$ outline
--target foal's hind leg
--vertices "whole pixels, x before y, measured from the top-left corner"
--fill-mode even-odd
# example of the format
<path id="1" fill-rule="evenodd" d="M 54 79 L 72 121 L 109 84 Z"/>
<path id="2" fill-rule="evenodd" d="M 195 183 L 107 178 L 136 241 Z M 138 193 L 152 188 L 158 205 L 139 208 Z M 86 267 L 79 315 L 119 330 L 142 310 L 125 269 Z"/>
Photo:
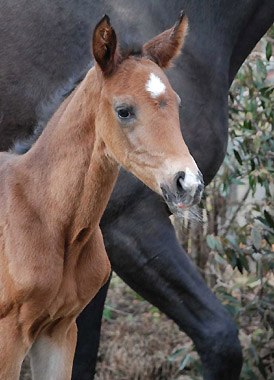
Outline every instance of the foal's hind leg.
<path id="1" fill-rule="evenodd" d="M 31 360 L 31 364 L 33 380 L 70 380 L 77 335 L 77 330 L 75 320 L 64 319 L 53 323 L 39 334 L 32 347 L 29 354 Z"/>

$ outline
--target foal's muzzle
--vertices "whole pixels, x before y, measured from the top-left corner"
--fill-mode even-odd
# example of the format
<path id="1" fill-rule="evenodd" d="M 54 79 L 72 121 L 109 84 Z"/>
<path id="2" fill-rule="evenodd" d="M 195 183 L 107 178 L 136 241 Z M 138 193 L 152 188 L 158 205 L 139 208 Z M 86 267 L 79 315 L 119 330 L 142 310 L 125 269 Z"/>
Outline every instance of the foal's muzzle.
<path id="1" fill-rule="evenodd" d="M 172 184 L 171 185 L 161 184 L 161 189 L 165 200 L 172 210 L 177 209 L 183 209 L 188 208 L 200 202 L 204 188 L 203 178 L 201 173 L 199 170 L 198 174 L 193 174 L 187 167 L 186 172 L 181 171 L 176 174 Z"/>

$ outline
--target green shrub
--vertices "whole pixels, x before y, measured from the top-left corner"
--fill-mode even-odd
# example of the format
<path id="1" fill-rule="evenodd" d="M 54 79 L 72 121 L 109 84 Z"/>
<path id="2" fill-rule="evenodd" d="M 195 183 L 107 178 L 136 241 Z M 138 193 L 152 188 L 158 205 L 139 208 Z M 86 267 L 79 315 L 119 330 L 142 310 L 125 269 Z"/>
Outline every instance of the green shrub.
<path id="1" fill-rule="evenodd" d="M 273 135 L 274 113 L 274 82 L 268 79 L 267 74 L 274 71 L 274 62 L 271 58 L 274 39 L 274 26 L 261 42 L 265 52 L 253 52 L 244 63 L 232 85 L 229 95 L 229 138 L 227 154 L 224 162 L 215 180 L 206 190 L 204 217 L 208 223 L 198 227 L 201 231 L 197 234 L 197 226 L 192 226 L 195 230 L 194 236 L 201 236 L 200 240 L 194 239 L 190 232 L 185 241 L 186 248 L 191 251 L 204 277 L 235 320 L 239 328 L 239 333 L 244 355 L 244 364 L 241 376 L 241 380 L 254 379 L 269 379 L 274 370 L 274 278 L 273 274 L 274 262 L 274 228 L 273 205 L 274 187 L 273 180 L 274 142 Z M 193 376 L 201 374 L 189 351 L 183 353 L 181 368 L 192 361 Z M 197 260 L 197 252 L 207 259 Z M 206 239 L 207 247 L 202 243 Z M 203 261 L 203 267 L 199 264 Z"/>

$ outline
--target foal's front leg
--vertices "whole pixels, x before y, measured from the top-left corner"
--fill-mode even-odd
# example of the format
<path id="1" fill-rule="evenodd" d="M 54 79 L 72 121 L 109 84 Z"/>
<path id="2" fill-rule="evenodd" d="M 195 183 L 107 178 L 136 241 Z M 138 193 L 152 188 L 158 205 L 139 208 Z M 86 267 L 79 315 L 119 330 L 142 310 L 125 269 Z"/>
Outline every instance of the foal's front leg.
<path id="1" fill-rule="evenodd" d="M 18 380 L 22 363 L 23 360 L 27 352 L 28 348 L 27 344 L 24 344 L 22 338 L 22 333 L 19 322 L 18 324 L 19 316 L 19 308 L 14 307 L 9 314 L 0 319 L 0 380 Z"/>
<path id="2" fill-rule="evenodd" d="M 33 375 L 33 380 L 70 380 L 77 336 L 77 331 L 75 319 L 71 317 L 67 317 L 53 322 L 41 331 L 34 343 L 30 351 L 31 364 Z M 79 303 L 79 312 L 83 309 L 90 300 L 106 282 L 110 274 L 110 264 L 105 250 L 101 232 L 98 226 L 83 248 L 77 259 L 77 269 L 74 274 L 77 285 L 77 298 L 74 303 Z"/>
<path id="3" fill-rule="evenodd" d="M 31 349 L 29 354 L 31 361 L 31 365 L 33 380 L 70 380 L 71 376 L 72 366 L 76 343 L 77 335 L 77 327 L 74 319 L 62 319 L 51 324 L 38 335 Z"/>

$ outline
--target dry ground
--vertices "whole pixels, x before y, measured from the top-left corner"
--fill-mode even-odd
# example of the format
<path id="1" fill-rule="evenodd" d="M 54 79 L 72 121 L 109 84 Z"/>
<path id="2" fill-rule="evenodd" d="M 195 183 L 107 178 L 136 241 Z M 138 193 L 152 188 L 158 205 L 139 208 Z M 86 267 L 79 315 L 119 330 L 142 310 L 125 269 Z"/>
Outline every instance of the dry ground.
<path id="1" fill-rule="evenodd" d="M 110 287 L 106 304 L 102 329 L 101 343 L 97 367 L 96 380 L 186 380 L 190 379 L 190 372 L 187 367 L 182 371 L 178 371 L 179 366 L 187 351 L 191 350 L 191 343 L 188 337 L 184 333 L 180 332 L 176 324 L 169 320 L 166 316 L 161 314 L 147 302 L 141 299 L 114 274 Z M 28 364 L 27 362 L 23 367 L 20 380 L 31 380 Z M 185 347 L 186 351 L 171 361 L 168 358 L 180 348 Z"/>

